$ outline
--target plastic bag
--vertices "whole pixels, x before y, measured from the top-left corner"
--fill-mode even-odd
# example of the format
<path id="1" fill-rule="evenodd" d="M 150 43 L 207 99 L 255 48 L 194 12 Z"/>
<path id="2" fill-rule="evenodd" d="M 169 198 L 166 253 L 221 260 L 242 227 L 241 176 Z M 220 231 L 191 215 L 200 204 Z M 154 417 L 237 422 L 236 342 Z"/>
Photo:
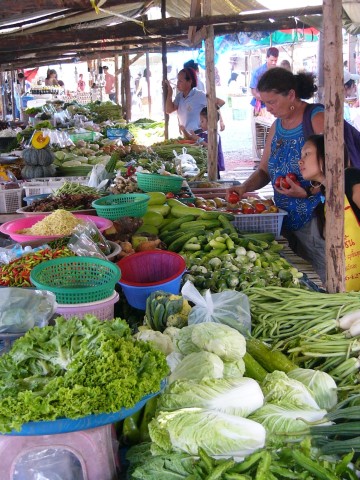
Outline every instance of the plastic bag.
<path id="1" fill-rule="evenodd" d="M 191 176 L 195 175 L 199 173 L 199 169 L 193 156 L 187 153 L 187 149 L 183 146 L 182 154 L 178 155 L 176 151 L 173 150 L 175 165 L 177 173 L 182 176 L 187 176 L 185 175 Z"/>
<path id="2" fill-rule="evenodd" d="M 237 330 L 245 336 L 248 336 L 251 332 L 251 317 L 248 297 L 244 294 L 240 292 L 229 290 L 213 294 L 208 289 L 203 297 L 189 280 L 188 280 L 182 288 L 181 293 L 184 298 L 196 304 L 191 310 L 188 319 L 188 325 L 205 322 L 215 322 L 227 325 Z"/>
<path id="3" fill-rule="evenodd" d="M 102 234 L 98 229 L 94 222 L 88 221 L 84 224 L 80 224 L 75 227 L 68 243 L 68 247 L 77 255 L 82 256 L 92 256 L 100 258 L 104 258 L 111 253 L 111 247 L 110 245 Z"/>
<path id="4" fill-rule="evenodd" d="M 57 306 L 55 293 L 43 290 L 22 289 L 14 287 L 5 287 L 0 289 L 0 333 L 23 333 L 35 326 L 42 327 L 46 326 L 56 310 Z"/>
<path id="5" fill-rule="evenodd" d="M 31 451 L 26 451 L 17 461 L 12 478 L 15 480 L 61 480 L 71 479 L 84 480 L 83 469 L 80 460 L 76 457 L 75 453 L 64 447 L 59 447 L 55 446 L 41 449 L 38 448 Z"/>

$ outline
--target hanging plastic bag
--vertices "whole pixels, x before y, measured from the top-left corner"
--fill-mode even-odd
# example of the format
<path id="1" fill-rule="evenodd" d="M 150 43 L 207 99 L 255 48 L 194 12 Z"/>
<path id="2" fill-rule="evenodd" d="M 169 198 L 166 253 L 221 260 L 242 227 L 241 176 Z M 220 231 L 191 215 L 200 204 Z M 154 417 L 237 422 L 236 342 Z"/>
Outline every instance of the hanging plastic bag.
<path id="1" fill-rule="evenodd" d="M 178 155 L 176 151 L 177 150 L 173 150 L 174 158 L 175 165 L 177 173 L 182 176 L 193 176 L 199 173 L 199 169 L 193 156 L 187 153 L 187 150 L 184 146 L 182 149 L 182 154 Z"/>
<path id="2" fill-rule="evenodd" d="M 205 322 L 213 322 L 225 324 L 237 330 L 245 336 L 248 336 L 251 332 L 251 317 L 248 297 L 244 294 L 240 292 L 229 290 L 213 294 L 207 289 L 203 297 L 192 283 L 188 280 L 182 288 L 181 293 L 183 297 L 196 305 L 191 310 L 188 319 L 188 325 Z"/>

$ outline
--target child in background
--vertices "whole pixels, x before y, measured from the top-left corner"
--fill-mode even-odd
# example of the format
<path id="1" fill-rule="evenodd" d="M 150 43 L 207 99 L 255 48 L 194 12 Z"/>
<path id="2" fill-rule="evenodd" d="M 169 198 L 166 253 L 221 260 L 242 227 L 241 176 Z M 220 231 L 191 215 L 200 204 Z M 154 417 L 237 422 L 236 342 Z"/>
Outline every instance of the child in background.
<path id="1" fill-rule="evenodd" d="M 195 141 L 199 145 L 203 145 L 206 149 L 208 145 L 208 118 L 207 107 L 204 107 L 200 113 L 200 126 L 203 132 L 196 133 L 193 131 L 187 131 L 184 126 L 180 126 L 180 130 L 183 134 L 186 139 L 191 139 Z M 218 173 L 218 177 L 220 180 L 220 171 L 224 171 L 225 169 L 224 157 L 222 148 L 221 139 L 220 135 L 218 133 L 217 138 L 218 150 L 217 169 Z M 217 112 L 217 119 L 219 122 L 219 112 Z"/>

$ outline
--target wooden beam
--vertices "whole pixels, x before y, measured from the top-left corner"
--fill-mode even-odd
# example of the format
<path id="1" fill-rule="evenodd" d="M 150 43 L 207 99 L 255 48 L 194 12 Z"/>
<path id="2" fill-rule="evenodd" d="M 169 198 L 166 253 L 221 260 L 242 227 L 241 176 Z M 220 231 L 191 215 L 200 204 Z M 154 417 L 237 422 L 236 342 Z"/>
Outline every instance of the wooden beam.
<path id="1" fill-rule="evenodd" d="M 45 44 L 55 46 L 66 43 L 72 44 L 72 48 L 75 48 L 78 43 L 107 39 L 114 40 L 126 37 L 144 37 L 150 35 L 172 35 L 176 32 L 180 33 L 185 33 L 189 26 L 193 26 L 200 27 L 204 25 L 228 26 L 233 23 L 233 28 L 239 31 L 247 31 L 245 27 L 250 25 L 254 21 L 252 31 L 259 29 L 259 24 L 261 13 L 257 15 L 252 14 L 246 15 L 233 15 L 229 16 L 223 15 L 197 17 L 186 19 L 171 18 L 148 21 L 144 21 L 144 26 L 131 22 L 125 22 L 121 24 L 113 26 L 107 26 L 90 29 L 52 30 L 28 35 L 24 34 L 18 35 L 8 35 L 0 41 L 0 52 L 27 51 L 33 51 L 34 49 L 43 47 Z M 277 20 L 286 19 L 290 16 L 298 16 L 304 13 L 304 9 L 292 9 L 293 15 L 285 14 L 280 14 L 276 15 L 271 11 L 271 17 Z M 268 20 L 266 24 L 269 28 L 273 22 L 269 21 L 269 13 L 261 20 Z M 321 13 L 319 7 L 316 12 Z M 307 7 L 313 9 L 313 12 L 315 7 Z M 19 40 L 21 36 L 22 41 Z"/>
<path id="2" fill-rule="evenodd" d="M 36 13 L 38 14 L 47 10 L 62 10 L 66 9 L 79 11 L 82 12 L 90 11 L 94 10 L 89 1 L 79 0 L 23 0 L 19 1 L 9 0 L 1 0 L 1 7 L 0 18 L 8 19 L 12 16 L 17 16 Z M 107 9 L 116 6 L 124 4 L 137 3 L 138 0 L 107 0 L 103 6 Z"/>
<path id="3" fill-rule="evenodd" d="M 206 61 L 206 80 L 207 102 L 208 132 L 208 179 L 214 182 L 217 178 L 217 161 L 218 155 L 217 132 L 217 115 L 216 102 L 215 81 L 214 58 L 214 27 L 210 25 L 206 27 L 205 51 Z M 211 14 L 211 0 L 204 0 L 203 6 L 204 14 L 209 15 Z"/>
<path id="4" fill-rule="evenodd" d="M 325 159 L 326 193 L 326 225 L 325 229 L 326 249 L 326 287 L 329 293 L 341 292 L 345 291 L 345 266 L 344 243 L 344 149 L 343 120 L 344 100 L 342 46 L 342 4 L 336 0 L 323 0 L 324 16 L 324 24 L 330 28 L 324 28 L 324 75 L 325 97 L 325 149 L 326 155 Z"/>
<path id="5" fill-rule="evenodd" d="M 201 0 L 191 0 L 190 11 L 190 17 L 197 17 L 201 16 Z M 197 45 L 194 43 L 195 35 L 197 30 L 196 26 L 190 26 L 188 30 L 188 36 L 189 42 L 193 45 Z"/>

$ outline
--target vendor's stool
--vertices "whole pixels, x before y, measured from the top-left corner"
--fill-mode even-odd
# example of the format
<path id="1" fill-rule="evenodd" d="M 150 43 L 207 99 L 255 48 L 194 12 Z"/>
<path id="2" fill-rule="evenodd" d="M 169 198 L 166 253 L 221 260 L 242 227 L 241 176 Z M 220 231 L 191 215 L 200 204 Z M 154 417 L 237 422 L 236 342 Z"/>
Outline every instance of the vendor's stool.
<path id="1" fill-rule="evenodd" d="M 24 436 L 0 435 L 0 480 L 34 480 L 40 478 L 45 478 L 49 480 L 63 480 L 67 479 L 80 480 L 112 480 L 116 478 L 118 466 L 117 445 L 114 428 L 109 424 L 104 426 L 91 429 L 59 434 L 35 436 Z"/>

